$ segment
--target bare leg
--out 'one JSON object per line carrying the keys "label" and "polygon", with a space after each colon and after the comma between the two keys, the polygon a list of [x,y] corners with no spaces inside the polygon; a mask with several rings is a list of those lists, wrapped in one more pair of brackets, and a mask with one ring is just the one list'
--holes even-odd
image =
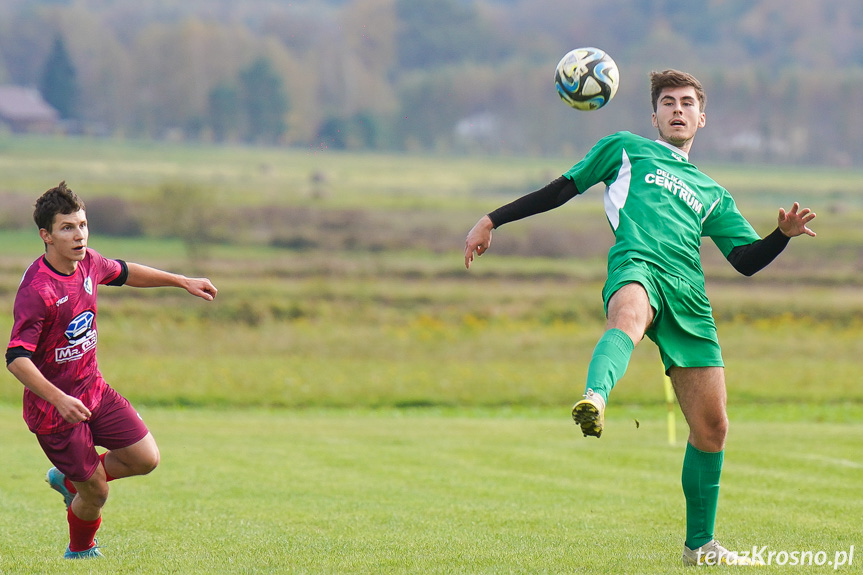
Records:
{"label": "bare leg", "polygon": [[619,329],[628,335],[635,346],[641,341],[647,329],[654,319],[655,311],[650,304],[647,292],[640,283],[630,283],[619,289],[609,300],[607,317],[606,330]]}
{"label": "bare leg", "polygon": [[600,437],[604,426],[604,412],[608,397],[615,384],[625,373],[632,353],[636,344],[641,341],[656,313],[650,304],[647,292],[640,283],[631,283],[622,287],[612,295],[608,304],[606,330],[594,349],[587,373],[584,398],[573,406],[572,415],[573,419],[580,427],[585,436]]}
{"label": "bare leg", "polygon": [[103,466],[98,466],[92,476],[86,482],[73,482],[78,493],[72,503],[71,508],[74,514],[79,518],[86,521],[96,520],[101,514],[101,510],[107,500],[109,490],[108,483],[108,476],[115,479],[138,475],[145,475],[152,471],[159,464],[159,451],[153,436],[148,433],[143,439],[129,447],[113,450],[106,453]]}
{"label": "bare leg", "polygon": [[672,367],[669,373],[682,411],[690,429],[689,442],[697,449],[707,452],[718,452],[724,449],[728,425],[726,410],[726,391],[723,367],[708,367],[688,368]]}
{"label": "bare leg", "polygon": [[684,415],[690,428],[689,440],[684,458],[681,481],[686,502],[686,547],[693,550],[713,541],[719,493],[719,485],[724,457],[724,448],[728,425],[726,410],[726,393],[723,367],[682,368],[674,367],[669,373]]}
{"label": "bare leg", "polygon": [[112,477],[117,479],[132,476],[148,474],[158,466],[160,459],[160,452],[152,434],[148,433],[142,440],[128,447],[109,451],[105,457],[105,470]]}

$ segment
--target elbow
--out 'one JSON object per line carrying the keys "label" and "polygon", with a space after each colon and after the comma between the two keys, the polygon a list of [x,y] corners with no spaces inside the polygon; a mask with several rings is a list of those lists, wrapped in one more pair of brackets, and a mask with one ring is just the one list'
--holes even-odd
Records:
{"label": "elbow", "polygon": [[749,278],[762,268],[756,265],[752,265],[751,261],[741,256],[742,255],[735,249],[726,259],[737,272]]}
{"label": "elbow", "polygon": [[17,372],[16,367],[18,366],[14,366],[15,362],[18,358],[14,358],[12,359],[7,359],[6,364],[7,371],[9,371],[12,375],[17,377]]}
{"label": "elbow", "polygon": [[29,359],[29,355],[25,355],[17,352],[18,350],[9,349],[7,352],[5,357],[7,370],[17,378],[19,376],[24,365],[23,359]]}

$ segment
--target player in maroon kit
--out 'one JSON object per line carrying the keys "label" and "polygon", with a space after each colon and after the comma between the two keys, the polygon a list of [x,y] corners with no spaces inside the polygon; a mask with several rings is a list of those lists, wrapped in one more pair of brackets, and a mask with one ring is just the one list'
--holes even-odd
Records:
{"label": "player in maroon kit", "polygon": [[[58,187],[48,190],[36,201],[34,219],[45,244],[45,254],[36,260],[25,273],[15,298],[13,330],[6,354],[7,368],[24,386],[24,419],[54,467],[48,472],[47,482],[65,498],[71,540],[64,556],[70,559],[102,556],[95,541],[95,535],[101,523],[101,511],[108,497],[108,480],[150,473],[159,463],[159,450],[153,437],[130,403],[107,384],[98,369],[96,358],[97,285],[145,287],[179,287],[198,297],[212,302],[218,291],[208,279],[187,277],[124,261],[107,259],[86,246],[89,234],[84,203],[62,182]],[[100,455],[95,448],[96,444],[109,450]]]}

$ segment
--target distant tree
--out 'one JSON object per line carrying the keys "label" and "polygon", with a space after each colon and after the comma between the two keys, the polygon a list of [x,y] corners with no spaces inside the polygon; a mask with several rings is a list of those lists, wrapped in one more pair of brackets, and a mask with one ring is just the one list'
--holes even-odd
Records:
{"label": "distant tree", "polygon": [[346,118],[338,116],[330,116],[321,123],[318,129],[317,138],[321,144],[333,149],[380,149],[392,142],[386,141],[384,120],[365,110]]}
{"label": "distant tree", "polygon": [[52,48],[44,63],[38,87],[44,99],[57,109],[62,119],[77,118],[77,108],[79,92],[76,70],[67,51],[62,37],[58,34],[54,39]]}
{"label": "distant tree", "polygon": [[397,35],[399,65],[408,69],[427,68],[456,63],[503,57],[505,45],[500,37],[496,37],[480,17],[475,4],[456,0],[396,0],[396,13],[399,23],[399,30]]}
{"label": "distant tree", "polygon": [[207,115],[208,123],[213,132],[214,138],[219,141],[224,141],[237,134],[240,128],[242,120],[242,106],[239,91],[234,85],[224,82],[215,86],[208,95],[208,102]]}
{"label": "distant tree", "polygon": [[317,137],[321,144],[332,149],[344,149],[348,147],[348,121],[342,118],[336,117],[329,117],[323,121],[318,130]]}
{"label": "distant tree", "polygon": [[288,97],[282,80],[273,69],[270,60],[262,57],[257,59],[248,67],[240,71],[239,76],[241,100],[247,118],[246,135],[246,141],[255,142],[277,143],[286,130],[286,115],[289,109]]}

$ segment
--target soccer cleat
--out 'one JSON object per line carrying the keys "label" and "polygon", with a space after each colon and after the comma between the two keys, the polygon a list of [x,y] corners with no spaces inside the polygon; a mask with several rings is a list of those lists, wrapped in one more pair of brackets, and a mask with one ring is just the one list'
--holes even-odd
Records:
{"label": "soccer cleat", "polygon": [[718,565],[741,566],[760,566],[765,564],[762,561],[730,551],[721,546],[715,539],[702,546],[693,550],[684,545],[682,560],[684,566],[713,566]]}
{"label": "soccer cleat", "polygon": [[65,485],[65,475],[55,467],[53,467],[47,472],[46,481],[52,489],[60,493],[63,497],[67,508],[71,505],[75,495],[69,491]]}
{"label": "soccer cleat", "polygon": [[574,405],[572,411],[572,417],[575,423],[579,424],[585,437],[590,436],[600,437],[604,426],[604,420],[605,400],[591,389],[588,389],[583,400],[581,400]]}
{"label": "soccer cleat", "polygon": [[94,545],[90,548],[83,551],[71,551],[71,547],[67,547],[64,556],[65,559],[87,559],[104,557],[102,553],[99,550],[98,542],[94,540]]}

